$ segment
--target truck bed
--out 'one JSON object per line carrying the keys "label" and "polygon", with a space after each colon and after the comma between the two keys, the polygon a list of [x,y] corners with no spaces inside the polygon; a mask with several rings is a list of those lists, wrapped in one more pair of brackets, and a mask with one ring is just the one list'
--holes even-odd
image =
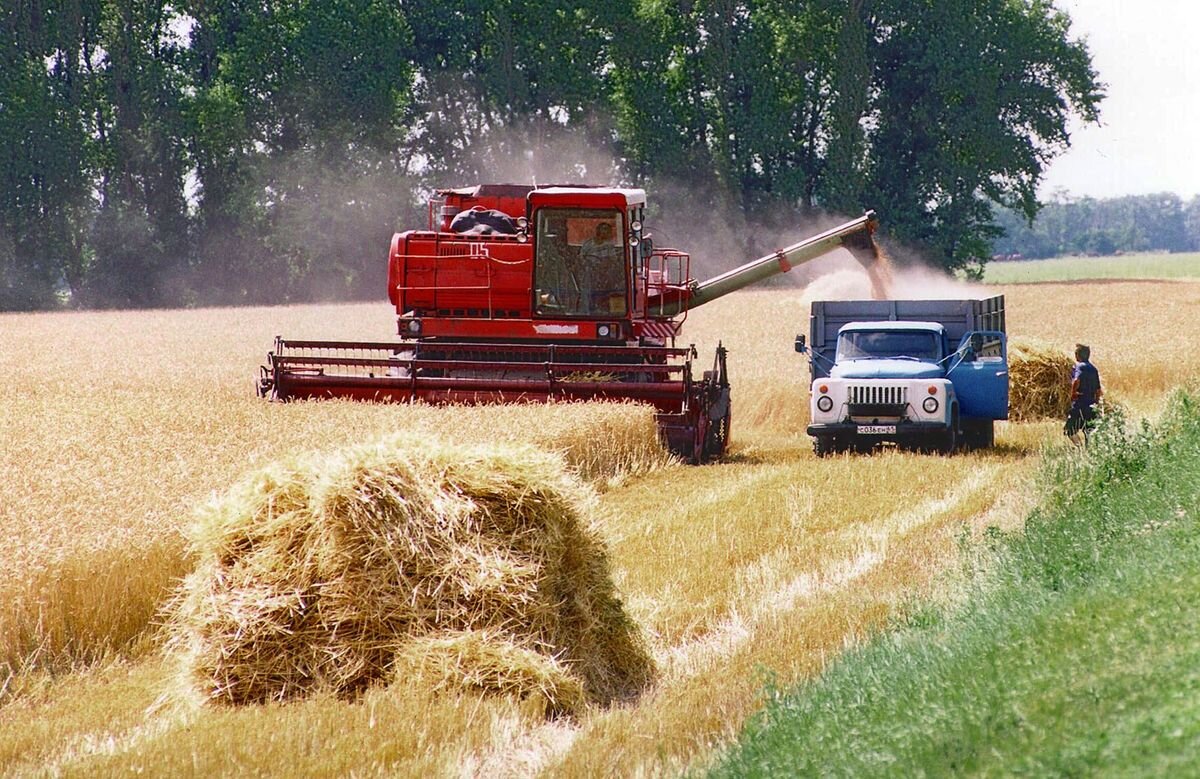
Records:
{"label": "truck bed", "polygon": [[811,308],[809,342],[811,375],[813,380],[826,377],[834,361],[838,331],[844,325],[851,322],[892,321],[928,321],[942,324],[952,345],[956,345],[966,333],[975,330],[1005,331],[1004,295],[980,299],[929,300],[837,300],[814,301]]}

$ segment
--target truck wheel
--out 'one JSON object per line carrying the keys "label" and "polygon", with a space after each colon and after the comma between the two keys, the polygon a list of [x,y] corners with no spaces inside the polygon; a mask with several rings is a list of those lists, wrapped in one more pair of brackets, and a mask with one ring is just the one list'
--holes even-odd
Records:
{"label": "truck wheel", "polygon": [[825,457],[840,451],[836,438],[832,436],[814,436],[814,453],[819,457]]}
{"label": "truck wheel", "polygon": [[994,421],[990,419],[969,419],[963,421],[963,442],[966,449],[970,451],[981,449],[988,449],[994,447],[995,440],[994,435]]}
{"label": "truck wheel", "polygon": [[951,422],[948,429],[945,433],[939,449],[942,454],[951,454],[959,447],[959,430],[960,424],[958,410],[954,408],[951,415]]}

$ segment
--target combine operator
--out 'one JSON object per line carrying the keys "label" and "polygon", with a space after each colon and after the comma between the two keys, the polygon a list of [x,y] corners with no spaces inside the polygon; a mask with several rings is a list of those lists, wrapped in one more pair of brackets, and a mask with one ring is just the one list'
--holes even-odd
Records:
{"label": "combine operator", "polygon": [[624,295],[626,286],[622,248],[615,243],[613,224],[607,220],[596,224],[594,235],[582,242],[580,253],[585,287],[588,291],[588,305],[590,313],[624,313]]}

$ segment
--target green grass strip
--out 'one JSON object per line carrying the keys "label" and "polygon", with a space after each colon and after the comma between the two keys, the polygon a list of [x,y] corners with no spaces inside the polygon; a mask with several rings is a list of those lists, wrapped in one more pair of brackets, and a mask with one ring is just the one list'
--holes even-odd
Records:
{"label": "green grass strip", "polygon": [[1046,497],[1020,534],[989,533],[991,565],[975,579],[969,601],[948,614],[927,607],[905,626],[840,659],[819,678],[791,693],[774,693],[766,709],[746,726],[739,742],[711,772],[716,776],[804,776],[1079,775],[1131,776],[1200,775],[1200,439],[1200,406],[1195,395],[1179,392],[1158,425],[1129,429],[1120,419],[1108,423],[1085,454],[1048,455],[1044,479]]}
{"label": "green grass strip", "polygon": [[1102,279],[1124,280],[1133,279],[1200,279],[1200,253],[1161,254],[1136,254],[1108,257],[1063,257],[1047,259],[987,263],[982,281],[989,284],[1038,283]]}

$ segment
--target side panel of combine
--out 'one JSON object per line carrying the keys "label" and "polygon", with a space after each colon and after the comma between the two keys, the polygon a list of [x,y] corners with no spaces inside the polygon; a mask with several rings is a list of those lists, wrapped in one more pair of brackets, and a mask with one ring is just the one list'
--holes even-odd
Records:
{"label": "side panel of combine", "polygon": [[426,232],[407,232],[396,237],[389,262],[389,296],[400,314],[413,311],[425,316],[497,318],[529,318],[531,314],[532,255],[529,245],[508,237],[489,236],[485,239]]}

